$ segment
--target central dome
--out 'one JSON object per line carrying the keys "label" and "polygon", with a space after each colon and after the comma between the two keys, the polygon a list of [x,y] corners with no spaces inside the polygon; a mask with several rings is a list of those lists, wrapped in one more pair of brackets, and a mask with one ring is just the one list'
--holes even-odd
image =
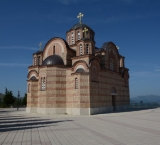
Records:
{"label": "central dome", "polygon": [[43,61],[42,65],[64,65],[63,59],[58,55],[52,55],[48,57]]}
{"label": "central dome", "polygon": [[75,25],[71,27],[71,29],[75,29],[80,28],[84,29],[85,27],[91,29],[92,30],[90,27],[85,24],[82,24],[79,23],[75,24]]}

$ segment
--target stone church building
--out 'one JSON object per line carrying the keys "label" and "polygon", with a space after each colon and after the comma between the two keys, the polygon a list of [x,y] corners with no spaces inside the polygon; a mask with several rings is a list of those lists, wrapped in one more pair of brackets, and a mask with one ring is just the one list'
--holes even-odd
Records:
{"label": "stone church building", "polygon": [[130,101],[129,92],[129,70],[125,67],[125,63],[124,56],[120,55],[118,50],[116,46],[113,42],[105,42],[100,49],[95,46],[95,39],[94,41],[95,32],[87,25],[82,23],[81,19],[83,15],[81,12],[78,16],[80,22],[72,26],[66,33],[66,40],[58,37],[51,38],[45,45],[43,49],[41,49],[33,54],[33,64],[28,67],[27,94],[27,106],[26,110],[28,113],[51,114],[49,115],[60,114],[85,115],[89,115],[109,112],[121,110],[125,110],[129,108]]}

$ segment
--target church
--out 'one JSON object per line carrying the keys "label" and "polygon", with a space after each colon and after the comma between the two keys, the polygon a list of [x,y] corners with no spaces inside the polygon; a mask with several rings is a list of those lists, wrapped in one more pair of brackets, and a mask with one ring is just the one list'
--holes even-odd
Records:
{"label": "church", "polygon": [[87,25],[82,22],[83,13],[79,13],[78,17],[80,22],[71,27],[66,33],[66,40],[58,37],[54,37],[49,40],[45,45],[43,49],[42,48],[38,51],[33,54],[33,64],[28,67],[27,86],[27,102],[26,113],[35,113],[53,115],[59,114],[80,115],[90,115],[110,112],[117,111],[121,111],[126,110],[130,108],[129,81],[129,69],[125,67],[125,57],[119,54],[118,47],[112,42],[105,42],[100,49],[95,46],[95,39],[94,41],[95,32]]}

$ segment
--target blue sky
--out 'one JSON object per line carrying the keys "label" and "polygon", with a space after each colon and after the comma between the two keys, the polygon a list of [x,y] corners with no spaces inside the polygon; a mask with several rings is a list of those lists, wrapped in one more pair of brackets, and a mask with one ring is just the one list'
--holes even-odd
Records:
{"label": "blue sky", "polygon": [[96,46],[100,48],[104,42],[112,41],[120,48],[119,51],[125,58],[125,66],[129,68],[130,78],[130,96],[135,97],[141,95],[150,95],[148,94],[160,95],[160,0],[22,0],[0,0],[0,92],[4,94],[6,86],[10,91],[11,89],[16,97],[19,89],[21,97],[26,93],[27,67],[32,64],[32,54],[39,49],[39,43],[42,42],[44,47],[48,40],[54,37],[60,37],[65,39],[66,31],[70,29],[74,24],[78,23],[77,15],[80,12],[84,13],[83,22],[91,27],[95,32],[95,36]]}

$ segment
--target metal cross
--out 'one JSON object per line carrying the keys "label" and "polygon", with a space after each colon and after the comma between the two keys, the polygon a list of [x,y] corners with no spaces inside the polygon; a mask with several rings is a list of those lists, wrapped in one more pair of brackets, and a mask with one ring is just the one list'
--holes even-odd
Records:
{"label": "metal cross", "polygon": [[79,18],[79,22],[81,25],[82,21],[82,18],[84,15],[80,12],[78,16],[76,17]]}
{"label": "metal cross", "polygon": [[86,37],[86,32],[89,30],[85,27],[83,31],[82,31],[85,35]]}
{"label": "metal cross", "polygon": [[39,45],[40,47],[40,52],[42,49],[42,45],[41,41]]}

